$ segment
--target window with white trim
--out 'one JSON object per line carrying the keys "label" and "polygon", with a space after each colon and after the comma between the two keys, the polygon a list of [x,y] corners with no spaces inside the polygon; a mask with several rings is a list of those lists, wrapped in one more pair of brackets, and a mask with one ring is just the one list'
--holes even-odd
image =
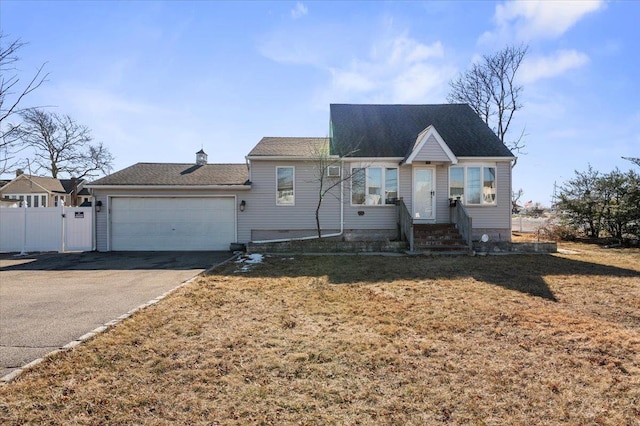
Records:
{"label": "window with white trim", "polygon": [[7,198],[19,200],[25,202],[27,207],[35,207],[33,208],[42,207],[47,207],[47,195],[37,194],[6,194],[5,197]]}
{"label": "window with white trim", "polygon": [[458,166],[450,167],[449,172],[449,198],[456,200],[460,200],[463,204],[470,205],[495,205],[497,196],[496,187],[496,167],[492,165],[470,165],[466,166]]}
{"label": "window with white trim", "polygon": [[295,176],[294,167],[276,167],[276,183],[277,187],[276,194],[276,205],[294,205],[295,199],[294,194],[295,184],[294,186]]}
{"label": "window with white trim", "polygon": [[398,167],[352,167],[351,172],[351,205],[395,205],[398,198]]}

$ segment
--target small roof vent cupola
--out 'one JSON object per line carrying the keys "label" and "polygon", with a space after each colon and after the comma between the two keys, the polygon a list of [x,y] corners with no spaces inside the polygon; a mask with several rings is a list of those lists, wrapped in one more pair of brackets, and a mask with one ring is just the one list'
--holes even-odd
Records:
{"label": "small roof vent cupola", "polygon": [[202,165],[206,165],[207,163],[207,154],[201,148],[196,154],[196,165],[200,166]]}

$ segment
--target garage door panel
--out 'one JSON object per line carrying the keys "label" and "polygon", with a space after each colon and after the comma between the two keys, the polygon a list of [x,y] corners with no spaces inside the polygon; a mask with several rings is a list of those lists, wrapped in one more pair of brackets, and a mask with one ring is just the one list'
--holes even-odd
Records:
{"label": "garage door panel", "polygon": [[228,250],[230,243],[235,241],[235,203],[233,197],[187,198],[147,198],[120,197],[111,199],[111,250],[117,250]]}

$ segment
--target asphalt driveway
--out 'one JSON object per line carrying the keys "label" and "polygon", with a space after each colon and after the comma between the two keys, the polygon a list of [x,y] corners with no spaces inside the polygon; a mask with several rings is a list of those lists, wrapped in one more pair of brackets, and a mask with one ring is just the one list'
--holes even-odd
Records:
{"label": "asphalt driveway", "polygon": [[61,254],[41,254],[20,257],[0,253],[0,378],[27,363],[63,346],[98,327],[159,296],[210,267],[231,257],[230,252],[140,252],[104,253],[89,252]]}

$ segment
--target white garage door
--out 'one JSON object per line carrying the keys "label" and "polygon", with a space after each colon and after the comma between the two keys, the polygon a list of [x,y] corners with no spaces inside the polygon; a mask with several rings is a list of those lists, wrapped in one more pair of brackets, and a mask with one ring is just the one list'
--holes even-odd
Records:
{"label": "white garage door", "polygon": [[230,243],[235,241],[235,202],[233,197],[207,198],[144,198],[114,197],[111,201],[111,251],[145,251],[228,250]]}

